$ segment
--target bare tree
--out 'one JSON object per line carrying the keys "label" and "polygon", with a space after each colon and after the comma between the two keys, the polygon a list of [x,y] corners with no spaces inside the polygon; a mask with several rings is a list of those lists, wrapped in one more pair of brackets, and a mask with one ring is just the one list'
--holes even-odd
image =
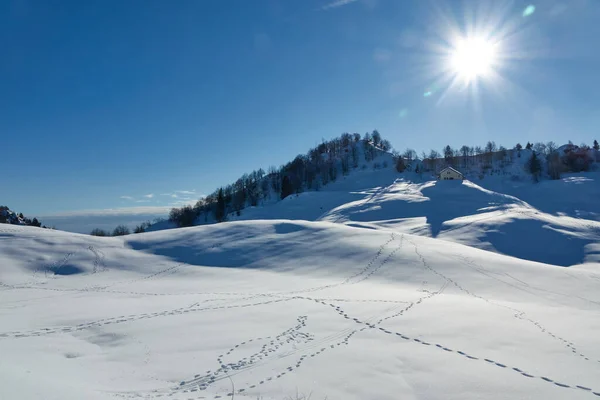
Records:
{"label": "bare tree", "polygon": [[128,235],[130,234],[130,230],[124,225],[118,225],[114,230],[113,232],[113,236],[123,236]]}
{"label": "bare tree", "polygon": [[463,167],[466,167],[470,150],[470,149],[468,146],[464,145],[460,148],[460,152],[463,158]]}
{"label": "bare tree", "polygon": [[409,148],[405,150],[405,151],[402,155],[408,162],[412,162],[413,160],[417,158],[417,154],[415,150]]}
{"label": "bare tree", "polygon": [[557,151],[558,147],[555,142],[551,141],[550,141],[546,143],[546,147],[545,149],[546,155],[548,155],[552,154]]}

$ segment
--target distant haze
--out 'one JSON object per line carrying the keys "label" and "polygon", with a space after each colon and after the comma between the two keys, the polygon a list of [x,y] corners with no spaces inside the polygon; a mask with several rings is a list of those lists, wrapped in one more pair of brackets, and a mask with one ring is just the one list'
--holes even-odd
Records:
{"label": "distant haze", "polygon": [[167,218],[169,209],[165,207],[140,207],[140,208],[105,210],[93,210],[38,217],[44,225],[58,229],[71,232],[88,234],[95,228],[111,231],[118,225],[125,225],[131,229],[145,221],[152,221],[158,218]]}

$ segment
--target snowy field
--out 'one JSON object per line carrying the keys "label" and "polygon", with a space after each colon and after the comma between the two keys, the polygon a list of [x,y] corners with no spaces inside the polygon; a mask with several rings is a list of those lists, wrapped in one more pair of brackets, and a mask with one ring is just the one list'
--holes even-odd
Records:
{"label": "snowy field", "polygon": [[[407,189],[402,193],[375,191],[367,208],[359,203],[331,207],[315,222],[283,220],[243,221],[148,233],[119,238],[101,238],[36,228],[0,225],[0,399],[278,399],[295,398],[296,393],[310,395],[312,400],[417,399],[589,399],[600,397],[600,265],[590,259],[569,268],[525,260],[461,244],[459,239],[440,240],[448,225],[440,223],[438,232],[410,234],[407,223],[357,212],[376,213],[384,196],[400,205]],[[510,207],[533,208],[529,203],[504,198],[498,218],[512,217]],[[421,186],[415,188],[415,199],[424,194],[431,200],[437,193]],[[574,222],[545,210],[554,225]],[[459,199],[463,190],[485,191],[469,186],[454,188]],[[592,219],[588,234],[595,232]]]}

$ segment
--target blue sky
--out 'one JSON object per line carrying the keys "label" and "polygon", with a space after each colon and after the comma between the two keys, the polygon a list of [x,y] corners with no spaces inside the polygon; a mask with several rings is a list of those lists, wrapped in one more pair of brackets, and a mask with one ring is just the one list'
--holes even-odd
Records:
{"label": "blue sky", "polygon": [[[600,54],[598,50],[600,2],[593,0],[523,2],[374,0],[221,0],[167,1],[137,0],[59,1],[8,0],[0,3],[0,131],[4,147],[0,163],[5,179],[0,190],[0,202],[28,215],[85,214],[89,210],[111,210],[138,206],[138,212],[164,212],[166,207],[192,201],[254,169],[282,164],[322,140],[347,132],[380,131],[396,149],[439,150],[445,145],[483,145],[488,139],[511,148],[517,141],[591,142],[600,136]],[[447,66],[453,40],[468,33],[485,36],[499,45],[493,77],[452,86]],[[536,11],[523,14],[531,4]]]}

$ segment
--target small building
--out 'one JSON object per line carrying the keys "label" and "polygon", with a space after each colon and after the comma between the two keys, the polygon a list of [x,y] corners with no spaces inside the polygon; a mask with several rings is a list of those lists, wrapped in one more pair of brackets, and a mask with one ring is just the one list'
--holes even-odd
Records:
{"label": "small building", "polygon": [[464,178],[463,174],[455,169],[451,167],[446,167],[439,172],[438,176],[438,180],[463,180]]}

